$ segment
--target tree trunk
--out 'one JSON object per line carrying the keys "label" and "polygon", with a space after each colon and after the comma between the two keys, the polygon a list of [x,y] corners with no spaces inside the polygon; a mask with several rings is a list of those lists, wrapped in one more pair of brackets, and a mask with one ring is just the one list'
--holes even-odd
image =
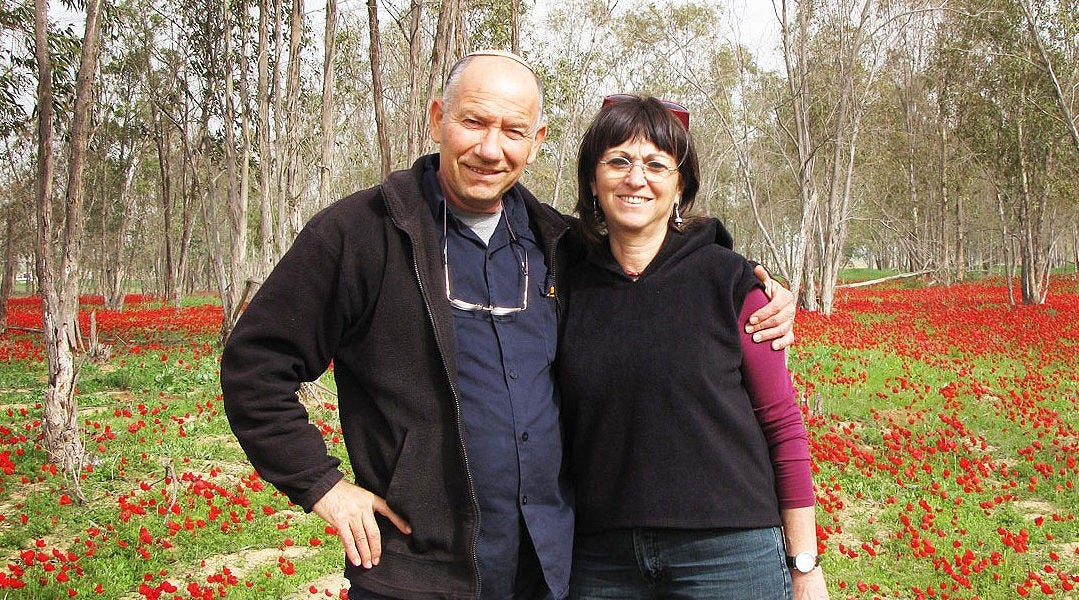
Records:
{"label": "tree trunk", "polygon": [[856,26],[851,28],[849,45],[838,52],[839,68],[839,92],[838,105],[835,112],[833,161],[826,213],[824,221],[826,226],[822,233],[821,282],[821,309],[824,314],[830,315],[833,311],[837,279],[843,263],[850,211],[854,170],[860,126],[863,109],[857,98],[857,75],[861,70],[859,60],[866,37],[866,30],[873,5],[872,0],[865,0]]}
{"label": "tree trunk", "polygon": [[5,223],[4,262],[3,270],[0,276],[0,335],[5,334],[7,327],[7,304],[12,293],[14,281],[14,210],[10,203],[5,211]]}
{"label": "tree trunk", "polygon": [[77,316],[79,293],[79,254],[83,240],[82,207],[83,192],[82,181],[88,137],[89,116],[95,79],[97,61],[100,0],[87,0],[86,20],[77,79],[70,137],[69,166],[62,239],[59,251],[59,274],[55,270],[50,240],[53,236],[51,208],[53,165],[52,148],[54,111],[52,93],[52,64],[49,56],[47,11],[48,3],[44,0],[35,0],[35,56],[38,75],[38,177],[36,194],[38,225],[36,247],[39,286],[43,294],[42,317],[49,375],[43,404],[44,412],[42,424],[44,446],[48,460],[61,466],[75,484],[79,499],[86,501],[78,489],[79,473],[85,460],[85,449],[79,435],[75,389],[79,369],[76,359],[77,343]]}
{"label": "tree trunk", "polygon": [[427,112],[424,108],[423,103],[421,82],[424,69],[420,62],[423,51],[423,41],[421,23],[423,12],[423,2],[419,0],[412,0],[410,8],[409,33],[409,111],[407,149],[408,165],[420,157],[426,136],[426,116]]}
{"label": "tree trunk", "polygon": [[814,181],[814,160],[815,152],[810,124],[811,117],[809,104],[808,67],[809,7],[799,3],[794,16],[796,30],[792,31],[792,24],[788,16],[788,0],[783,0],[781,10],[781,24],[784,59],[787,74],[789,101],[791,105],[794,132],[788,132],[798,154],[791,166],[798,187],[802,210],[792,263],[793,267],[790,284],[792,293],[798,298],[802,307],[812,311],[817,309],[816,288],[811,284],[817,262],[812,255],[813,233],[817,220],[819,200]]}
{"label": "tree trunk", "polygon": [[[124,298],[124,284],[128,264],[124,256],[125,240],[130,232],[133,210],[132,196],[131,191],[142,152],[141,144],[135,144],[132,149],[124,171],[124,181],[117,200],[121,212],[120,221],[114,236],[105,249],[103,254],[108,262],[105,266],[107,274],[104,294],[106,309],[117,311],[122,310]],[[102,227],[102,239],[109,238]],[[107,214],[103,209],[102,214]]]}
{"label": "tree trunk", "polygon": [[[1040,304],[1044,301],[1047,279],[1043,277],[1044,266],[1048,261],[1048,252],[1044,250],[1046,208],[1049,190],[1047,182],[1053,169],[1052,150],[1047,151],[1041,176],[1045,181],[1040,183],[1042,189],[1040,193],[1034,189],[1036,176],[1031,163],[1024,109],[1021,105],[1018,109],[1017,127],[1016,131],[1019,155],[1019,195],[1017,209],[1020,246],[1020,271],[1022,302],[1026,305]],[[1026,89],[1022,89],[1021,94],[1025,100]]]}
{"label": "tree trunk", "polygon": [[298,230],[300,207],[300,161],[301,157],[300,128],[301,56],[301,43],[303,35],[303,0],[293,0],[289,28],[289,56],[286,87],[286,118],[285,145],[287,156],[284,166],[285,176],[283,195],[285,201],[278,216],[278,243],[282,255]]}
{"label": "tree trunk", "polygon": [[1073,225],[1072,241],[1073,261],[1074,264],[1073,279],[1079,281],[1079,225]]}
{"label": "tree trunk", "polygon": [[[152,124],[154,131],[154,142],[158,161],[159,181],[159,190],[163,221],[163,241],[165,263],[162,275],[164,284],[163,302],[173,299],[176,293],[176,277],[173,253],[172,212],[171,148],[169,126],[164,123],[156,98],[151,100],[150,105]],[[148,66],[147,73],[151,72]]]}
{"label": "tree trunk", "polygon": [[[181,232],[179,256],[176,263],[174,306],[180,307],[182,298],[187,287],[188,263],[195,223],[194,207],[199,198],[197,167],[192,155],[190,142],[185,131],[181,130],[178,136],[182,148],[180,176],[181,222]],[[184,123],[190,122],[190,94],[183,94]],[[183,79],[186,86],[187,71],[185,68]]]}
{"label": "tree trunk", "polygon": [[322,152],[319,177],[319,202],[322,207],[329,205],[334,199],[331,195],[330,185],[333,168],[333,153],[335,142],[335,91],[336,27],[337,0],[327,0],[326,7],[324,42],[324,59],[321,116]]}
{"label": "tree trunk", "polygon": [[274,174],[277,185],[276,194],[276,223],[274,239],[276,246],[276,256],[281,256],[288,250],[289,238],[286,232],[288,227],[288,208],[289,198],[286,175],[288,158],[286,112],[283,107],[285,99],[281,84],[283,79],[281,73],[283,63],[284,41],[284,25],[281,21],[282,0],[271,0],[272,13],[275,19],[274,55],[272,81],[273,114],[275,119],[275,130],[274,151],[276,172]]}
{"label": "tree trunk", "polygon": [[251,167],[253,155],[251,102],[250,82],[246,65],[248,50],[249,13],[245,10],[240,12],[238,27],[241,41],[239,54],[232,62],[234,66],[230,71],[239,71],[239,85],[238,96],[240,103],[238,115],[240,122],[242,157],[239,175],[239,202],[243,218],[243,245],[240,250],[242,263],[241,267],[243,275],[241,288],[245,285],[249,272],[248,260],[249,256],[247,219],[250,207]]}
{"label": "tree trunk", "polygon": [[388,176],[392,169],[391,151],[385,114],[383,86],[381,76],[381,65],[380,38],[377,0],[367,0],[370,40],[369,44],[370,66],[372,74],[372,90],[377,136],[380,155],[381,177],[384,178]]}
{"label": "tree trunk", "polygon": [[[275,219],[273,209],[271,183],[276,170],[275,159],[271,146],[271,135],[270,110],[271,94],[276,95],[277,87],[270,85],[269,60],[269,27],[272,3],[268,0],[259,0],[259,15],[257,57],[258,78],[257,83],[257,104],[258,116],[257,139],[259,162],[259,196],[260,218],[259,225],[261,256],[261,263],[258,269],[259,277],[263,277],[272,267],[275,257],[274,227]],[[278,17],[275,13],[274,20],[275,26],[279,24]]]}
{"label": "tree trunk", "polygon": [[221,21],[227,25],[223,28],[224,92],[224,156],[226,171],[226,209],[229,228],[228,262],[226,284],[222,289],[223,313],[222,340],[227,339],[239,315],[239,298],[246,280],[247,202],[238,189],[240,183],[237,168],[235,129],[237,114],[235,95],[234,73],[237,62],[233,51],[231,29],[231,19],[227,5],[222,5]]}
{"label": "tree trunk", "polygon": [[519,55],[521,53],[520,34],[520,0],[509,0],[511,13],[510,17],[511,39],[511,51]]}
{"label": "tree trunk", "polygon": [[1014,267],[1014,254],[1012,250],[1012,238],[1009,232],[1004,205],[1004,194],[998,190],[996,194],[998,213],[1001,228],[1002,238],[1002,250],[1004,257],[1004,273],[1008,294],[1009,305],[1015,307],[1015,297],[1013,277]]}
{"label": "tree trunk", "polygon": [[[428,103],[434,98],[444,80],[448,62],[452,54],[452,45],[459,7],[459,0],[443,0],[437,22],[435,35],[431,50],[431,63],[428,75],[426,91],[424,97]],[[427,129],[426,125],[427,111],[424,105],[418,110],[421,121],[421,142],[417,149],[417,155],[421,154],[427,149]]]}

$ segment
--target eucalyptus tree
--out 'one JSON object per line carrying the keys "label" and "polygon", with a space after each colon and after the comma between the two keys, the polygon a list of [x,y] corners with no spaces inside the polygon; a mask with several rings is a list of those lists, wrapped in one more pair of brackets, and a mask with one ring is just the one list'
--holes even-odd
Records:
{"label": "eucalyptus tree", "polygon": [[151,113],[146,88],[148,73],[147,47],[140,39],[141,27],[119,26],[134,22],[138,17],[138,7],[130,3],[111,7],[112,25],[102,44],[97,98],[93,109],[94,133],[90,146],[88,174],[94,182],[87,195],[87,223],[89,238],[96,242],[92,248],[94,283],[104,298],[106,307],[116,311],[122,308],[128,277],[135,265],[132,256],[136,249],[133,245],[133,228],[147,225],[156,220],[150,216],[156,203],[139,201],[149,195],[136,193],[138,186],[148,178],[140,169],[150,150]]}
{"label": "eucalyptus tree", "polygon": [[[80,370],[76,355],[79,345],[77,323],[79,295],[80,255],[84,240],[83,205],[83,177],[89,132],[89,116],[95,83],[99,42],[101,0],[87,0],[86,19],[77,74],[70,129],[67,138],[67,180],[63,218],[55,226],[52,212],[54,119],[52,76],[53,66],[49,42],[48,2],[36,0],[34,10],[34,43],[38,80],[36,100],[38,116],[38,164],[35,196],[37,207],[37,235],[35,248],[38,280],[42,295],[42,320],[48,371],[48,382],[43,403],[42,427],[44,447],[49,461],[58,465],[71,477],[79,497],[84,500],[78,487],[79,475],[85,460],[85,448],[80,437],[75,384]],[[53,238],[61,240],[54,257]]]}
{"label": "eucalyptus tree", "polygon": [[865,172],[865,201],[860,219],[852,224],[852,236],[857,239],[855,253],[871,264],[915,272],[930,268],[948,281],[961,277],[964,231],[962,217],[968,194],[959,183],[963,178],[964,165],[960,148],[951,135],[952,124],[943,98],[948,96],[954,74],[940,67],[936,55],[942,36],[946,36],[939,11],[916,10],[916,0],[909,11],[895,21],[896,33],[892,50],[885,58],[877,84],[879,100],[865,116],[865,127],[871,136],[871,143],[865,146],[860,166]]}
{"label": "eucalyptus tree", "polygon": [[[325,9],[323,39],[324,51],[323,55],[320,134],[321,142],[321,159],[319,163],[319,184],[318,199],[321,206],[327,206],[333,199],[330,186],[333,169],[333,158],[336,133],[334,100],[336,77],[335,71],[336,55],[336,44],[337,0],[327,0]],[[260,33],[260,47],[263,41]],[[260,85],[260,94],[263,89]]]}
{"label": "eucalyptus tree", "polygon": [[368,0],[367,4],[369,36],[369,59],[372,88],[372,98],[381,167],[381,175],[384,179],[391,172],[392,158],[386,114],[385,97],[381,73],[382,53],[381,34],[379,24],[377,0]]}
{"label": "eucalyptus tree", "polygon": [[550,6],[549,10],[535,26],[547,32],[542,44],[538,43],[527,53],[544,82],[545,109],[548,131],[542,152],[527,174],[528,185],[538,196],[563,211],[571,211],[577,200],[576,160],[579,143],[590,120],[600,108],[603,90],[615,91],[606,80],[622,60],[621,53],[611,51],[617,44],[614,32],[616,2],[604,0]]}
{"label": "eucalyptus tree", "polygon": [[[34,169],[31,152],[33,125],[33,116],[24,99],[25,91],[32,88],[35,72],[33,49],[34,29],[34,4],[0,5],[0,41],[6,48],[27,50],[10,52],[0,59],[0,139],[4,144],[0,170],[0,210],[2,214],[3,247],[2,266],[0,270],[0,333],[6,329],[7,302],[14,289],[17,265],[21,260],[21,255],[30,254],[26,244],[33,224],[23,217],[34,212],[29,200],[33,197]],[[62,80],[68,70],[62,67],[55,70],[54,76]],[[54,60],[62,60],[68,53],[54,53]]]}
{"label": "eucalyptus tree", "polygon": [[959,74],[957,90],[951,99],[957,119],[956,136],[968,147],[982,179],[994,194],[1007,267],[1018,267],[1023,304],[1042,303],[1048,290],[1050,258],[1066,214],[1074,214],[1074,201],[1061,194],[1066,181],[1075,177],[1076,162],[1066,125],[1062,121],[1052,81],[1047,75],[1036,43],[1031,37],[1021,7],[1010,0],[995,0],[988,5],[981,2],[971,3],[966,14],[949,15],[950,44],[943,50],[949,67]]}
{"label": "eucalyptus tree", "polygon": [[288,59],[287,63],[284,113],[278,115],[279,122],[285,125],[279,133],[284,154],[281,158],[283,180],[281,182],[278,195],[277,224],[278,258],[284,253],[299,230],[303,220],[304,191],[307,187],[309,173],[305,166],[307,162],[304,151],[310,137],[301,100],[305,90],[305,82],[302,71],[303,53],[309,46],[303,0],[291,0],[288,33]]}
{"label": "eucalyptus tree", "polygon": [[832,310],[837,277],[849,254],[845,247],[848,227],[866,193],[866,183],[859,178],[859,154],[865,117],[881,101],[877,80],[894,43],[912,14],[936,10],[936,4],[921,0],[905,3],[858,0],[823,2],[816,0],[778,0],[788,86],[779,122],[789,143],[789,164],[799,189],[802,214],[792,285],[800,294],[802,305],[813,310],[819,306],[826,314]]}
{"label": "eucalyptus tree", "polygon": [[135,30],[133,37],[141,47],[139,54],[145,61],[142,91],[148,110],[148,134],[153,145],[153,156],[150,163],[157,171],[155,195],[159,209],[153,212],[158,234],[152,238],[157,252],[155,274],[163,299],[178,307],[187,290],[188,266],[191,262],[199,209],[201,205],[198,166],[199,144],[193,98],[194,86],[188,85],[194,68],[180,32],[184,24],[175,11],[177,4],[154,3],[155,10],[148,10],[148,0],[133,0],[131,13],[143,17],[130,20],[130,27]]}

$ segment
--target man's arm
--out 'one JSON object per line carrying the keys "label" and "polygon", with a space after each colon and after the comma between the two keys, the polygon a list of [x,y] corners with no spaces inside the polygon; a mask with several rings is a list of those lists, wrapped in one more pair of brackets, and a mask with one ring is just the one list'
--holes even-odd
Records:
{"label": "man's arm", "polygon": [[792,345],[795,338],[793,331],[795,312],[795,300],[793,294],[772,278],[763,266],[757,265],[754,269],[754,274],[764,283],[766,295],[771,299],[767,304],[751,316],[745,328],[746,332],[752,334],[754,342],[772,341],[772,349],[777,350],[782,350]]}

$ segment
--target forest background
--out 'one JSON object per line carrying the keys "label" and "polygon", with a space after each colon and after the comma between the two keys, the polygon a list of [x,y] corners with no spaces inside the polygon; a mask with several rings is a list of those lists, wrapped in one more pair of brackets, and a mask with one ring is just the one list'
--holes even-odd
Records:
{"label": "forest background", "polygon": [[[110,375],[94,361],[109,361],[111,343],[99,342],[90,294],[101,298],[102,315],[135,317],[146,306],[123,308],[130,291],[168,306],[164,321],[179,321],[193,292],[212,292],[214,342],[226,338],[244,303],[314,211],[433,150],[426,131],[426,106],[455,58],[481,46],[518,50],[535,65],[544,82],[549,138],[523,180],[540,197],[565,211],[574,205],[577,141],[606,93],[647,93],[686,104],[704,168],[699,208],[726,221],[743,253],[766,263],[800,298],[804,339],[815,341],[812,324],[834,312],[841,268],[857,265],[952,285],[979,274],[1000,274],[1005,306],[977,323],[987,336],[935,349],[947,378],[933,394],[953,402],[955,374],[980,415],[985,397],[1026,428],[1028,389],[1013,394],[998,375],[967,381],[980,368],[949,364],[963,344],[994,350],[990,370],[1012,353],[1053,361],[1047,379],[1065,381],[1035,407],[1040,417],[1061,420],[1051,456],[1041,457],[1041,442],[978,441],[978,448],[1004,451],[998,465],[1012,466],[1017,451],[1040,475],[1005,469],[1008,483],[977,503],[1005,545],[1025,555],[1027,510],[1004,525],[992,508],[1015,499],[1000,492],[1024,477],[1032,494],[1055,462],[1063,479],[1075,470],[1074,428],[1059,416],[1074,415],[1074,284],[1059,281],[1079,263],[1079,0],[774,0],[768,5],[777,36],[766,57],[740,42],[737,10],[717,2],[446,0],[368,0],[365,5],[273,0],[223,2],[126,0],[67,3],[0,3],[0,211],[4,268],[0,274],[0,330],[48,369],[44,400],[36,389],[39,374],[12,362],[0,375],[22,400],[10,405],[0,434],[22,448],[31,429],[40,467],[66,478],[59,504],[90,502],[79,486],[105,454],[110,425],[88,420],[77,401],[79,386],[135,388],[140,395],[200,389],[194,413],[215,413],[215,345],[204,341],[161,365],[186,372],[200,360],[199,375],[166,386],[164,374]],[[977,311],[963,284],[922,302],[906,294],[872,299],[878,309],[913,303],[889,322],[920,325],[876,346],[924,354],[946,324],[966,323]],[[1070,537],[1045,566],[1011,564],[991,577],[1017,591],[1055,589],[1030,573],[1059,574],[1061,592],[1070,592],[1079,580],[1055,566],[1061,556],[1079,555]],[[888,362],[882,358],[854,376],[814,354],[812,366],[795,370],[807,399],[831,376],[859,389]],[[956,580],[947,589],[971,589],[964,570],[988,572],[969,552],[942,563],[916,530],[892,535]],[[1051,484],[1054,510],[1042,510],[1041,523],[1066,523],[1045,538],[1064,537],[1074,519],[1072,481]],[[902,365],[882,383],[895,395],[936,380]],[[913,404],[883,415],[887,427],[866,446],[887,445],[901,416],[910,424],[924,417]],[[8,319],[9,297],[22,296],[40,320]],[[114,413],[136,437],[144,403]],[[131,561],[122,557],[110,578],[129,583]],[[34,482],[4,451],[3,472]],[[851,436],[850,416],[831,415],[837,435]],[[1042,366],[1020,364],[1012,380],[1027,382]],[[51,564],[33,552],[20,563],[49,572]],[[860,550],[871,557],[881,542],[868,534]],[[90,396],[86,409],[96,413],[110,397]],[[920,502],[923,523],[942,510]],[[84,429],[105,429],[87,449]],[[961,435],[954,412],[939,418]],[[157,544],[150,533],[134,532],[139,544]],[[193,493],[203,494],[205,479],[193,476]],[[107,470],[107,481],[124,485],[126,477]],[[176,487],[172,471],[157,483]],[[873,491],[886,507],[899,501]],[[159,445],[186,437],[162,434]],[[205,452],[221,451],[217,436]]]}
{"label": "forest background", "polygon": [[[4,141],[0,193],[4,232],[1,300],[10,296],[16,278],[38,290],[36,254],[51,254],[64,277],[116,307],[131,290],[160,294],[176,302],[193,290],[213,289],[222,293],[226,336],[244,296],[270,269],[312,212],[434,149],[426,133],[426,105],[456,57],[478,47],[516,48],[535,64],[545,83],[549,139],[524,180],[536,194],[564,211],[574,206],[576,143],[607,92],[637,92],[679,101],[692,109],[691,128],[705,165],[700,207],[728,223],[741,250],[788,280],[806,309],[832,311],[837,271],[847,264],[930,272],[945,282],[961,280],[969,271],[1003,268],[1020,275],[1017,302],[1044,302],[1051,269],[1079,260],[1079,130],[1079,4],[1074,0],[775,0],[763,12],[777,36],[763,61],[739,41],[738,11],[723,3],[619,1],[371,0],[365,6],[279,0],[168,2],[94,0],[85,6],[38,2],[43,18],[35,28],[34,4],[7,2],[0,9],[0,133]],[[42,147],[50,160],[50,196],[40,197]],[[51,114],[43,115],[40,73],[49,73]]]}

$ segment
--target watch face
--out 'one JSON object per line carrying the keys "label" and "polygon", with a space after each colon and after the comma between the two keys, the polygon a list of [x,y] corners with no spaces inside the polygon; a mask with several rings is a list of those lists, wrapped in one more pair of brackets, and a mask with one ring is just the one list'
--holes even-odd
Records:
{"label": "watch face", "polygon": [[816,556],[808,552],[802,552],[795,556],[795,568],[802,573],[807,573],[813,570],[816,565]]}

